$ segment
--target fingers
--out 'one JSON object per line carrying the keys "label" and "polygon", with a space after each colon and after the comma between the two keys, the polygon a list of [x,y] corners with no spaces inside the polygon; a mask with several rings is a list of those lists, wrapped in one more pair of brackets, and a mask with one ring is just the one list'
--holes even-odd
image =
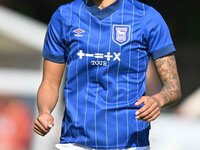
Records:
{"label": "fingers", "polygon": [[52,118],[54,117],[49,114],[43,114],[39,116],[35,122],[34,127],[34,131],[38,134],[42,136],[46,135],[50,130],[53,126],[54,125],[53,121],[54,119]]}
{"label": "fingers", "polygon": [[44,129],[48,130],[48,129],[53,127],[54,123],[53,125],[54,120],[52,116],[49,114],[44,114],[40,115],[36,121],[40,122],[38,123],[41,124]]}
{"label": "fingers", "polygon": [[145,112],[146,112],[148,108],[149,108],[151,104],[148,102],[148,97],[144,97],[146,96],[142,97],[135,103],[135,106],[140,106],[138,105],[144,104],[144,106],[137,111],[136,113],[137,119],[139,116],[140,115]]}
{"label": "fingers", "polygon": [[35,122],[34,129],[35,129],[40,132],[40,133],[44,135],[49,132],[49,129],[44,127],[37,119]]}
{"label": "fingers", "polygon": [[146,109],[141,108],[143,109],[139,110],[138,109],[137,116],[136,118],[139,119],[143,119],[149,116],[152,112],[153,111],[155,110],[153,109],[157,108],[151,105],[150,106],[144,105],[144,108]]}
{"label": "fingers", "polygon": [[34,129],[34,132],[42,136],[44,136],[49,132],[46,132],[42,130],[36,125],[35,124],[33,131]]}
{"label": "fingers", "polygon": [[152,116],[152,117],[146,120],[149,122],[154,121],[160,114],[160,112],[158,112]]}
{"label": "fingers", "polygon": [[154,108],[156,109],[152,110],[152,112],[151,112],[147,115],[143,117],[140,118],[146,121],[150,122],[154,120],[160,115],[160,111],[159,108]]}
{"label": "fingers", "polygon": [[34,132],[41,136],[43,136],[46,134],[42,133],[40,132],[42,131],[38,131],[40,130],[34,127]]}
{"label": "fingers", "polygon": [[145,103],[147,99],[148,98],[144,96],[140,98],[135,104],[135,106],[138,106],[136,107],[140,106],[140,105]]}
{"label": "fingers", "polygon": [[34,131],[38,134],[42,136],[46,135],[50,130],[50,128],[48,129],[46,129],[39,123],[40,122],[36,120],[34,127]]}
{"label": "fingers", "polygon": [[141,100],[140,98],[136,104],[136,106],[138,106],[142,104],[143,102],[144,106],[143,107],[139,109],[136,113],[136,118],[139,119],[150,122],[154,120],[160,115],[160,111],[161,107],[160,108],[159,102],[151,97],[144,96],[143,98],[142,96]]}

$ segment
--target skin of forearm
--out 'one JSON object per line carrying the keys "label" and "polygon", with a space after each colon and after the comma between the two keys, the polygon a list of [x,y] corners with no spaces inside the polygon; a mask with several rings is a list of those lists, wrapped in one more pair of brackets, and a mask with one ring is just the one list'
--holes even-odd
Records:
{"label": "skin of forearm", "polygon": [[42,81],[42,82],[39,88],[37,97],[37,101],[38,109],[40,114],[45,113],[51,113],[56,105],[58,99],[59,89],[59,88],[51,84],[50,82],[46,81]]}
{"label": "skin of forearm", "polygon": [[159,101],[162,107],[168,106],[173,104],[178,101],[181,97],[181,88],[178,74],[177,69],[175,57],[174,55],[170,55],[156,60],[155,63],[157,70],[163,85],[163,87],[160,92],[154,95],[153,97]]}

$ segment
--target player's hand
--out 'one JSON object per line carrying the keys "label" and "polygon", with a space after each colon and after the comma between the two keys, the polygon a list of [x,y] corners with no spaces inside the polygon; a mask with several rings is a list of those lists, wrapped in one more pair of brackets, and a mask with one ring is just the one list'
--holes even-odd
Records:
{"label": "player's hand", "polygon": [[40,114],[36,120],[34,126],[34,131],[38,134],[42,136],[45,136],[50,130],[54,125],[54,120],[53,116],[49,113],[42,113],[44,114]]}
{"label": "player's hand", "polygon": [[140,98],[135,104],[135,106],[139,106],[139,105],[143,104],[143,108],[142,106],[136,113],[136,118],[142,120],[150,122],[154,120],[160,115],[161,109],[161,105],[157,99],[153,97],[149,96],[144,96]]}

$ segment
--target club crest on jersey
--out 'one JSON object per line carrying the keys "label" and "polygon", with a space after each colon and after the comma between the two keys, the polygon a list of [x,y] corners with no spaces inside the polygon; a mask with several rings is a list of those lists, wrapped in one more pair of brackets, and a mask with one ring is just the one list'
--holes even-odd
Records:
{"label": "club crest on jersey", "polygon": [[115,43],[121,46],[127,43],[130,39],[130,26],[128,25],[113,25],[113,27],[112,38]]}
{"label": "club crest on jersey", "polygon": [[83,37],[83,34],[85,31],[79,28],[72,31],[76,34],[73,34],[77,37]]}

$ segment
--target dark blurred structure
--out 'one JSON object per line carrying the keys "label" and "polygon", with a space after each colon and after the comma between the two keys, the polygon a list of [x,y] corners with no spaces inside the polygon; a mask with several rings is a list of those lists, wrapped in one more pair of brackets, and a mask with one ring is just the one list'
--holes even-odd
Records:
{"label": "dark blurred structure", "polygon": [[37,0],[0,0],[0,4],[2,4],[20,12],[27,15],[39,20],[40,20],[47,23],[49,20],[51,15],[60,4],[64,3],[64,1],[60,0],[41,0],[43,1]]}
{"label": "dark blurred structure", "polygon": [[[37,66],[40,66],[41,62],[40,58],[41,54],[33,49],[33,48],[26,46],[7,37],[2,35],[0,35],[0,43],[1,47],[0,52],[0,67],[8,68],[13,69],[19,68],[36,70],[40,67]],[[29,51],[26,50],[29,49]],[[11,43],[13,44],[10,44]],[[25,62],[27,63],[24,63]],[[35,63],[32,63],[33,62]]]}
{"label": "dark blurred structure", "polygon": [[[200,15],[199,2],[196,0],[190,2],[186,1],[162,0],[164,1],[150,0],[140,0],[143,2],[152,6],[158,10],[162,15],[168,24],[177,49],[177,53],[176,53],[179,72],[180,72],[180,77],[182,85],[183,99],[190,94],[196,89],[199,88],[200,78],[200,70],[198,66],[200,63],[199,54],[200,56],[199,46],[200,48],[200,42],[199,44],[200,39],[199,34],[200,36],[200,19],[198,19]],[[58,0],[54,1],[50,0],[42,0],[44,1],[36,0],[0,0],[0,4],[2,4],[13,9],[30,16],[43,22],[48,23],[49,20],[52,14],[57,8],[60,5],[69,2],[69,0],[64,1]]]}

